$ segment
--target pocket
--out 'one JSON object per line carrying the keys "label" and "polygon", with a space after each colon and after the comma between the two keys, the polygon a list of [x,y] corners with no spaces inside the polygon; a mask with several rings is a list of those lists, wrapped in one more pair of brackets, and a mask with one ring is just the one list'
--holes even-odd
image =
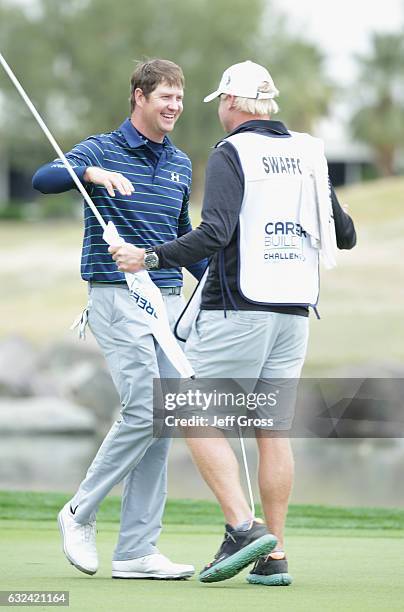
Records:
{"label": "pocket", "polygon": [[232,311],[229,318],[234,325],[239,327],[250,328],[256,328],[262,326],[267,326],[273,318],[276,313],[268,312],[264,311],[260,312],[256,311]]}
{"label": "pocket", "polygon": [[[232,311],[227,313],[227,319],[226,317],[227,324],[239,328],[248,329],[252,328],[254,322],[251,316],[248,312]],[[226,325],[226,323],[223,324]]]}
{"label": "pocket", "polygon": [[182,314],[184,310],[186,305],[186,299],[181,295],[179,296],[163,296],[167,312],[169,323],[171,330],[173,330],[179,318]]}
{"label": "pocket", "polygon": [[200,339],[205,336],[208,331],[213,329],[217,322],[217,316],[214,315],[217,313],[213,313],[209,311],[204,310],[200,310],[194,322],[193,327],[197,336]]}
{"label": "pocket", "polygon": [[105,326],[109,328],[113,326],[115,295],[115,287],[100,287],[92,287],[89,292],[89,298],[87,306],[88,325],[91,331],[94,333],[94,331]]}
{"label": "pocket", "polygon": [[191,328],[191,334],[195,333],[198,338],[202,337],[200,335],[201,319],[202,311],[199,311],[199,312],[193,322]]}

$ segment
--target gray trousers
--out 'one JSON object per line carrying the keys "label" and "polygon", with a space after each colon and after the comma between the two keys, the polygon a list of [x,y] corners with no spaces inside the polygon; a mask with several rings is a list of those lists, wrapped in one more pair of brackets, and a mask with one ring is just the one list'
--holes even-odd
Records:
{"label": "gray trousers", "polygon": [[[105,357],[122,405],[119,419],[112,425],[77,492],[71,501],[72,508],[77,507],[74,520],[83,524],[95,519],[99,504],[116,484],[125,479],[122,499],[120,533],[114,555],[114,560],[132,559],[157,552],[156,543],[162,527],[162,519],[167,491],[167,457],[171,440],[153,438],[153,378],[166,377],[177,378],[178,374],[154,340],[142,315],[126,287],[95,286],[90,289],[89,306],[89,325]],[[172,327],[183,307],[183,296],[163,296]]]}

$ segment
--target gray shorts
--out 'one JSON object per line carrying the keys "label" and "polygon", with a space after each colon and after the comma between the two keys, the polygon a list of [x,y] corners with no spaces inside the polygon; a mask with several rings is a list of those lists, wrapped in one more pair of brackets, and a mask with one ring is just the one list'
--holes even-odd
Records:
{"label": "gray shorts", "polygon": [[[274,430],[290,429],[293,420],[297,386],[306,354],[309,328],[308,317],[270,312],[246,311],[230,311],[225,318],[223,311],[212,311],[204,310],[199,313],[186,344],[185,352],[199,379],[235,379],[245,393],[255,392],[267,394],[281,390],[280,401],[269,410],[274,421]],[[257,406],[254,410],[254,415],[261,419],[268,417],[268,408]]]}

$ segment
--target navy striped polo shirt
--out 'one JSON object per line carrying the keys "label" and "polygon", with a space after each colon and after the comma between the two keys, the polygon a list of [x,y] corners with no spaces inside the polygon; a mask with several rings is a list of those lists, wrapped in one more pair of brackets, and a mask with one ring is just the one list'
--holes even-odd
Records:
{"label": "navy striped polo shirt", "polygon": [[[119,172],[132,182],[135,190],[131,196],[123,196],[116,191],[112,198],[104,187],[83,182],[106,223],[111,220],[115,225],[120,235],[126,241],[143,248],[159,245],[177,238],[192,230],[188,211],[192,172],[190,159],[165,136],[161,147],[156,146],[141,135],[128,119],[116,130],[109,133],[92,136],[74,147],[66,156],[82,181],[86,167],[97,166],[109,171]],[[102,238],[103,231],[88,205],[84,202],[84,235],[81,264],[81,277],[87,281],[125,283],[124,274],[118,271],[115,263],[108,252],[108,246]],[[38,170],[33,180],[34,187],[46,193],[64,191],[60,182],[62,169],[60,159]],[[157,287],[181,286],[183,282],[181,269],[177,267],[149,272]],[[188,267],[191,273],[199,279],[206,266],[206,260]],[[74,185],[69,176],[69,189]]]}

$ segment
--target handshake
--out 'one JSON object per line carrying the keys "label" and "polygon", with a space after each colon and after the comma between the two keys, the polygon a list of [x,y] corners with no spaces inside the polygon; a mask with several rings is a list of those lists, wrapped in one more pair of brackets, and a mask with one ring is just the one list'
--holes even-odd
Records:
{"label": "handshake", "polygon": [[135,273],[140,271],[146,269],[145,262],[145,248],[139,248],[129,243],[125,243],[120,246],[110,246],[108,250],[117,265],[119,271]]}

